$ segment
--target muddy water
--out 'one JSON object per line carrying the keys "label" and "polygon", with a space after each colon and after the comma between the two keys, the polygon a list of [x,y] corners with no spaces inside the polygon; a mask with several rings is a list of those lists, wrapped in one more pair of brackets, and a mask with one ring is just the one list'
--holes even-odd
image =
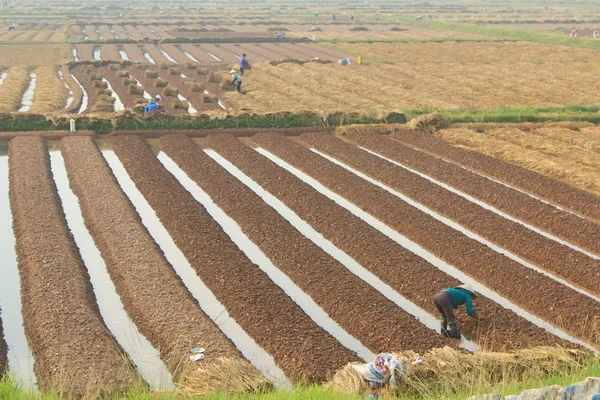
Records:
{"label": "muddy water", "polygon": [[162,55],[170,62],[177,64],[177,61],[170,56],[167,52],[162,49],[159,49]]}
{"label": "muddy water", "polygon": [[12,219],[9,201],[8,155],[0,155],[0,277],[0,310],[4,331],[4,336],[8,346],[8,362],[9,372],[28,389],[33,388],[36,383],[36,377],[34,371],[34,358],[29,348],[23,326],[21,295],[20,290],[20,280],[15,249],[15,240],[12,228]]}
{"label": "muddy water", "polygon": [[125,60],[129,60],[129,58],[127,54],[124,50],[120,49],[122,50],[119,50],[119,53],[122,59]]}
{"label": "muddy water", "polygon": [[144,56],[150,63],[155,64],[155,60],[145,51],[144,52]]}
{"label": "muddy water", "polygon": [[93,54],[94,60],[101,60],[101,51],[100,47],[96,47],[94,50]]}
{"label": "muddy water", "polygon": [[36,85],[37,76],[34,72],[30,72],[30,78],[31,80],[29,85],[22,98],[22,105],[18,111],[19,112],[27,112],[31,107],[35,89]]}
{"label": "muddy water", "polygon": [[[506,219],[519,224],[547,238],[570,248],[597,260],[600,260],[600,257],[581,248],[544,231],[537,228],[536,227],[504,213],[496,208],[485,203],[471,196],[437,180],[427,175],[407,167],[402,164],[387,158],[377,153],[365,148],[359,147],[363,150],[411,172],[431,182],[464,198],[469,201]],[[563,212],[564,210],[559,207],[555,207]]]}
{"label": "muddy water", "polygon": [[184,51],[185,56],[187,57],[194,62],[200,62],[195,58],[189,53]]}
{"label": "muddy water", "polygon": [[[565,280],[558,277],[530,263],[507,250],[500,247],[477,234],[465,228],[459,224],[439,214],[415,201],[385,185],[350,167],[341,162],[336,159],[314,149],[311,150],[330,161],[346,169],[373,184],[387,191],[405,202],[455,230],[480,243],[524,266],[554,280],[575,291],[600,302],[600,298],[586,291],[571,284]],[[477,202],[480,206],[485,203]]]}
{"label": "muddy water", "polygon": [[310,318],[334,337],[343,345],[365,360],[370,360],[374,359],[374,354],[355,338],[350,335],[333,320],[311,298],[288,277],[277,268],[271,261],[242,231],[239,225],[217,206],[207,194],[182,170],[165,153],[159,153],[158,158],[166,167],[192,195],[195,199],[205,207],[213,219],[217,222],[236,245],[245,253],[247,257],[267,274],[271,280],[299,305]]}
{"label": "muddy water", "polygon": [[79,81],[77,79],[72,73],[71,75],[72,79],[78,84],[82,91],[82,100],[81,105],[78,111],[78,115],[82,113],[87,109],[88,105],[88,96],[86,91]]}
{"label": "muddy water", "polygon": [[118,112],[124,110],[125,108],[122,102],[117,94],[113,89],[109,82],[105,79],[101,79],[106,83],[109,90],[111,90],[111,95],[114,99],[115,97],[114,108],[115,112]]}
{"label": "muddy water", "polygon": [[152,389],[161,390],[170,390],[174,389],[171,375],[160,358],[158,352],[138,330],[134,323],[130,320],[111,280],[104,261],[89,232],[85,226],[78,199],[70,188],[67,173],[62,155],[59,151],[51,151],[50,156],[52,172],[66,217],[68,226],[72,233],[90,277],[90,279],[103,320],[119,344],[127,353],[136,366],[141,375],[149,384]]}
{"label": "muddy water", "polygon": [[219,62],[223,61],[221,59],[209,52],[207,52],[208,55],[217,61]]}
{"label": "muddy water", "polygon": [[[361,265],[353,258],[338,248],[290,209],[282,202],[264,189],[230,162],[212,150],[205,150],[206,154],[253,191],[267,204],[283,217],[302,234],[343,265],[351,272],[363,280],[401,308],[413,316],[427,327],[439,333],[440,329],[440,324],[438,319],[406,298]],[[477,346],[473,342],[467,342],[474,350]]]}
{"label": "muddy water", "polygon": [[471,284],[475,290],[503,307],[512,311],[516,314],[543,329],[567,341],[581,345],[591,350],[598,352],[594,347],[575,338],[516,305],[472,278],[458,269],[442,260],[419,245],[364,211],[352,203],[327,188],[316,180],[264,149],[258,147],[256,151],[291,173],[318,191],[355,215],[406,249],[425,260],[448,275],[464,283]]}
{"label": "muddy water", "polygon": [[118,158],[111,150],[102,150],[103,155],[107,161],[120,186],[133,204],[141,219],[143,224],[164,253],[166,258],[191,294],[198,302],[201,308],[214,322],[225,335],[229,338],[248,360],[270,380],[275,384],[282,387],[291,385],[289,381],[270,355],[263,350],[229,315],[225,307],[221,304],[210,290],[198,276],[160,221],[151,207],[136,187]]}

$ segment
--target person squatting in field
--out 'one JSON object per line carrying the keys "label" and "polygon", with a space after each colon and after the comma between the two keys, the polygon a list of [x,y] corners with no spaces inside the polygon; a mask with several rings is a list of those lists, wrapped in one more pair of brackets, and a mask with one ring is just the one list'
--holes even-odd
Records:
{"label": "person squatting in field", "polygon": [[[394,387],[397,380],[399,380],[405,372],[405,368],[402,361],[389,353],[379,353],[371,363],[365,364],[354,364],[352,366],[368,383],[371,388],[371,393],[366,399],[379,399],[379,389],[384,386],[390,384]],[[422,364],[422,360],[418,359],[411,364],[414,366],[418,366]]]}
{"label": "person squatting in field", "polygon": [[231,70],[230,73],[233,74],[233,81],[232,83],[236,84],[237,82],[237,92],[241,94],[241,90],[242,80],[241,76],[237,74],[235,70]]}
{"label": "person squatting in field", "polygon": [[476,294],[470,285],[465,284],[454,288],[445,288],[434,296],[433,301],[442,316],[441,329],[441,333],[449,338],[460,339],[461,335],[454,312],[455,309],[464,304],[466,308],[467,313],[470,317],[477,318],[477,314],[472,303],[472,298],[477,298]]}
{"label": "person squatting in field", "polygon": [[241,57],[235,56],[238,58],[240,71],[240,75],[243,76],[245,71],[246,65],[247,67],[248,62],[245,57],[247,57],[246,56],[245,52]]}
{"label": "person squatting in field", "polygon": [[150,115],[153,111],[158,111],[162,108],[161,107],[158,103],[161,99],[161,95],[156,95],[152,100],[151,98],[145,107],[144,111],[145,115]]}

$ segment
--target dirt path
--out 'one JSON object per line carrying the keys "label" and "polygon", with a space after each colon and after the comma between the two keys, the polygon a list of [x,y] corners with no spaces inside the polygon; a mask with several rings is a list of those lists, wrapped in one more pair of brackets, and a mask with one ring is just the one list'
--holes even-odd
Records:
{"label": "dirt path", "polygon": [[[427,311],[437,316],[438,313],[432,301],[433,296],[443,288],[457,286],[461,283],[407,250],[354,215],[294,176],[271,162],[237,140],[223,138],[219,143],[212,141],[211,146],[264,188],[275,195],[303,219],[327,238],[402,295]],[[546,332],[490,300],[481,296],[477,302],[477,308],[482,315],[495,316],[477,321],[471,319],[461,310],[459,314],[462,330],[482,346],[494,350],[520,348],[553,343],[559,338],[550,338]],[[251,138],[257,143],[268,147],[287,142],[283,138],[270,134],[260,134]],[[430,277],[426,280],[418,278],[424,276]]]}
{"label": "dirt path", "polygon": [[[555,241],[545,237],[525,227],[481,207],[456,194],[449,191],[417,175],[328,134],[304,135],[305,140],[319,150],[335,158],[442,215],[527,261],[595,295],[600,295],[600,262]],[[544,222],[538,222],[552,217],[552,215],[527,211],[538,226]],[[467,193],[479,189],[479,182],[471,182],[465,181],[463,186],[467,187]],[[511,207],[524,210],[524,204],[515,201]],[[435,165],[433,160],[425,162],[430,166]],[[583,223],[579,217],[569,214]],[[573,229],[567,226],[566,230]],[[600,237],[600,232],[595,236]]]}
{"label": "dirt path", "polygon": [[[591,316],[600,314],[600,304],[586,296],[582,295],[507,258],[476,242],[402,201],[397,197],[315,154],[309,150],[296,145],[293,150],[276,152],[290,163],[319,181],[324,185],[355,204],[393,229],[417,243],[430,252],[530,312],[583,340],[593,343],[599,343],[600,339],[589,322]],[[532,294],[532,286],[536,290]]]}
{"label": "dirt path", "polygon": [[235,358],[240,356],[234,345],[200,309],[142,224],[137,213],[118,185],[103,157],[90,138],[65,138],[60,143],[72,188],[78,197],[87,226],[102,254],[110,274],[127,312],[141,332],[160,352],[161,358],[177,379],[187,365],[184,361],[194,347],[206,348],[206,361],[210,363],[220,357]]}
{"label": "dirt path", "polygon": [[141,137],[112,137],[111,143],[137,187],[141,191],[194,269],[219,300],[227,309],[229,313],[256,342],[274,357],[275,361],[292,381],[321,381],[348,362],[357,360],[356,355],[343,347],[305,315],[299,307],[256,266],[252,264],[207,212],[156,159],[147,143]]}
{"label": "dirt path", "polygon": [[10,182],[10,196],[22,289],[24,324],[29,343],[36,358],[35,370],[41,390],[63,387],[65,392],[80,396],[100,389],[120,391],[133,384],[138,378],[128,360],[102,322],[88,276],[65,220],[51,175],[46,144],[40,137],[14,138],[9,146]]}
{"label": "dirt path", "polygon": [[600,223],[600,199],[592,194],[536,173],[477,152],[459,148],[451,145],[439,138],[412,131],[400,131],[391,136],[394,140],[438,156],[452,162],[511,185],[531,194]]}
{"label": "dirt path", "polygon": [[[414,350],[420,352],[447,344],[442,338],[355,275],[294,228],[286,219],[263,201],[260,197],[216,163],[187,137],[170,135],[161,137],[161,146],[213,200],[216,204],[239,224],[244,232],[278,268],[293,280],[301,289],[315,300],[340,326],[374,352]],[[233,137],[208,136],[207,145],[225,143]],[[325,275],[328,279],[319,279]]]}

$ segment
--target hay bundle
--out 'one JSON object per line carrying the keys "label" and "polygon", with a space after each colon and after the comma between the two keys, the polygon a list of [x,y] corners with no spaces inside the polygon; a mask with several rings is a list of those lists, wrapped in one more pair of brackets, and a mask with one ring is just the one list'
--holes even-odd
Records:
{"label": "hay bundle", "polygon": [[114,104],[112,103],[103,102],[97,101],[92,108],[93,113],[94,112],[114,112]]}
{"label": "hay bundle", "polygon": [[98,80],[102,80],[103,77],[101,73],[99,72],[92,71],[88,74],[90,79],[90,80],[94,81]]}
{"label": "hay bundle", "polygon": [[166,87],[168,84],[168,82],[163,80],[159,80],[161,79],[154,81],[153,86],[156,87],[160,88],[161,87]]}
{"label": "hay bundle", "polygon": [[202,83],[192,83],[189,88],[190,91],[195,92],[203,92],[207,89],[205,89],[205,85]]}
{"label": "hay bundle", "polygon": [[105,102],[113,104],[114,103],[116,99],[110,95],[106,94],[103,94],[99,96],[98,101],[101,102]]}
{"label": "hay bundle", "polygon": [[345,136],[351,134],[360,134],[367,133],[371,134],[375,133],[384,135],[391,134],[399,130],[406,129],[404,125],[400,124],[368,124],[364,125],[360,124],[354,124],[350,125],[343,125],[336,128],[334,132],[336,136]]}
{"label": "hay bundle", "polygon": [[168,70],[172,65],[169,63],[165,62],[161,62],[159,65],[159,68],[164,70]]}
{"label": "hay bundle", "polygon": [[139,86],[136,85],[138,84],[130,84],[128,88],[128,94],[135,95],[142,95],[144,91],[143,87]]}
{"label": "hay bundle", "polygon": [[60,79],[57,72],[57,67],[52,65],[42,65],[36,69],[37,83],[34,93],[32,106],[30,107],[29,112],[34,113],[42,113],[63,110],[65,107],[67,96],[67,92],[63,82]]}
{"label": "hay bundle", "polygon": [[182,393],[187,396],[200,396],[215,393],[225,393],[229,394],[238,393],[246,393],[263,391],[271,388],[270,382],[257,370],[252,365],[245,361],[240,359],[220,358],[208,364],[201,364],[190,371],[182,387]]}
{"label": "hay bundle", "polygon": [[[121,60],[119,64],[122,68],[123,67],[129,66],[134,64],[133,63],[131,60],[123,60],[122,61]],[[122,48],[118,50],[123,50]]]}
{"label": "hay bundle", "polygon": [[170,85],[164,87],[161,93],[163,95],[161,96],[177,97],[177,96],[179,93],[178,89]]}
{"label": "hay bundle", "polygon": [[408,31],[408,29],[402,28],[394,27],[390,29],[390,31],[395,32],[404,31]]}
{"label": "hay bundle", "polygon": [[184,69],[188,70],[191,69],[195,69],[197,64],[190,62],[184,62],[183,65]]}
{"label": "hay bundle", "polygon": [[109,70],[118,70],[120,69],[120,65],[118,64],[110,64],[109,66]]}
{"label": "hay bundle", "polygon": [[108,89],[106,89],[98,88],[97,90],[96,88],[95,94],[98,96],[105,95],[109,95],[109,97],[112,93],[112,91]]}
{"label": "hay bundle", "polygon": [[201,97],[201,102],[204,103],[218,103],[218,97],[215,95],[204,95],[202,96]]}
{"label": "hay bundle", "polygon": [[137,69],[144,70],[144,71],[149,69],[149,65],[145,64],[138,64],[136,67]]}
{"label": "hay bundle", "polygon": [[362,32],[371,31],[367,28],[362,26],[357,26],[350,29],[349,30],[349,31],[356,32]]}
{"label": "hay bundle", "polygon": [[237,85],[232,82],[233,81],[227,80],[222,82],[221,81],[220,88],[221,90],[226,91],[231,91],[235,90]]}
{"label": "hay bundle", "polygon": [[272,27],[268,29],[267,28],[267,32],[289,32],[289,30],[287,28],[283,27]]}
{"label": "hay bundle", "polygon": [[108,88],[108,85],[107,81],[101,80],[94,80],[93,82],[93,86],[97,88],[106,89]]}
{"label": "hay bundle", "polygon": [[[410,362],[419,356],[415,353],[410,351],[395,355],[409,367],[396,388],[384,387],[382,395],[392,394],[396,391],[404,393],[409,392],[433,394],[437,389],[441,392],[447,389],[459,391],[484,390],[500,382],[519,382],[525,377],[539,379],[551,374],[580,369],[588,353],[556,347],[539,347],[504,353],[498,352],[483,352],[468,353],[449,347],[444,347],[431,350],[422,356],[423,366],[412,367]],[[328,384],[331,388],[351,393],[367,392],[368,386],[359,373],[352,367],[353,363],[338,371]]]}
{"label": "hay bundle", "polygon": [[313,27],[309,29],[308,28],[308,32],[322,32],[323,30],[319,27]]}
{"label": "hay bundle", "polygon": [[95,71],[90,67],[86,67],[84,70],[84,74],[87,76],[89,76]]}
{"label": "hay bundle", "polygon": [[133,78],[123,78],[122,81],[122,85],[124,86],[128,86],[133,84],[137,84],[137,80]]}
{"label": "hay bundle", "polygon": [[147,78],[151,78],[153,79],[158,78],[158,71],[154,70],[146,70],[144,73],[144,77]]}
{"label": "hay bundle", "polygon": [[181,69],[172,67],[170,68],[168,68],[168,74],[171,75],[180,75],[181,73]]}
{"label": "hay bundle", "polygon": [[189,106],[189,102],[186,100],[187,101],[183,101],[179,99],[175,99],[174,101],[173,99],[172,106],[175,110],[176,109],[188,110]]}
{"label": "hay bundle", "polygon": [[222,75],[215,73],[212,72],[208,74],[208,80],[209,82],[220,83],[224,80],[223,79]]}
{"label": "hay bundle", "polygon": [[413,119],[409,121],[407,125],[410,129],[419,130],[428,133],[434,133],[442,129],[446,129],[450,127],[450,123],[442,114],[438,113],[434,113],[421,116]]}
{"label": "hay bundle", "polygon": [[127,71],[119,71],[118,73],[117,71],[117,76],[123,78],[129,78],[130,76],[129,72]]}
{"label": "hay bundle", "polygon": [[208,75],[209,73],[209,72],[208,68],[201,67],[197,67],[199,68],[196,68],[196,74],[199,75]]}

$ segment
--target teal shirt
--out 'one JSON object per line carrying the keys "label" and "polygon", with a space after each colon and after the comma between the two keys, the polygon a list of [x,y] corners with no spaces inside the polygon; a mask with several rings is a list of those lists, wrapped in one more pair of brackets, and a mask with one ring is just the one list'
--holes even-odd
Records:
{"label": "teal shirt", "polygon": [[233,77],[234,78],[234,82],[242,82],[242,80],[241,76],[237,75],[239,74],[234,74]]}
{"label": "teal shirt", "polygon": [[466,291],[453,288],[445,288],[444,290],[450,293],[452,301],[453,308],[456,309],[460,306],[464,304],[466,305],[466,310],[469,316],[474,316],[476,313],[472,304],[472,299],[470,294]]}

